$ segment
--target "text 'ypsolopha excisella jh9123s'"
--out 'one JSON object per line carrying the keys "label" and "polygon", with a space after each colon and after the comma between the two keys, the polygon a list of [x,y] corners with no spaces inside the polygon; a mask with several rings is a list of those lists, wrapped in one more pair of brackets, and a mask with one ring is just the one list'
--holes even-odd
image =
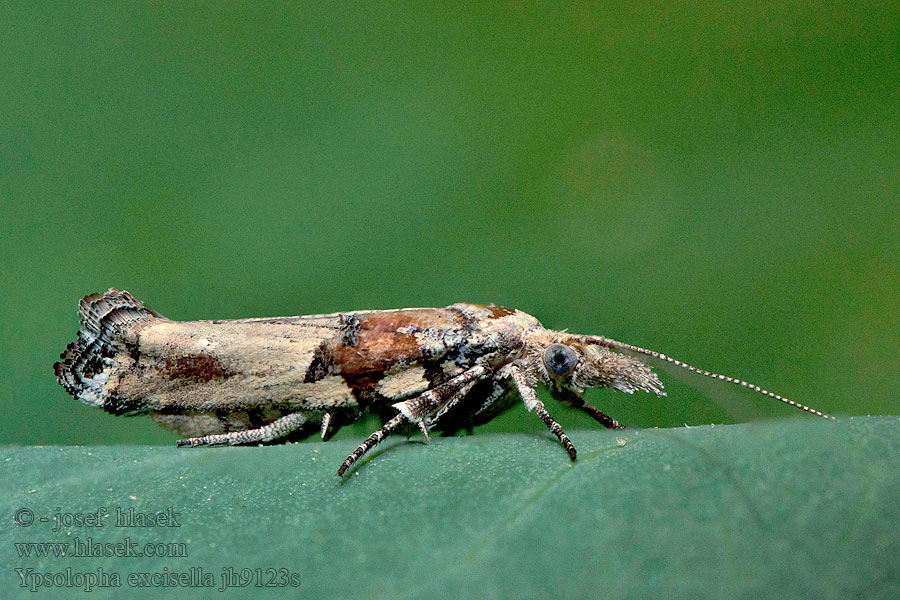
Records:
{"label": "text 'ypsolopha excisella jh9123s'", "polygon": [[57,379],[71,395],[85,403],[118,414],[150,413],[158,423],[187,437],[178,445],[249,444],[279,440],[293,433],[321,432],[323,439],[336,428],[370,412],[379,415],[385,423],[345,459],[338,472],[341,476],[353,463],[392,432],[417,427],[427,436],[432,429],[450,432],[487,421],[519,400],[542,420],[574,460],[576,448],[538,398],[535,386],[544,384],[556,400],[582,410],[607,427],[622,428],[620,423],[584,401],[581,394],[590,387],[609,387],[629,393],[639,390],[664,396],[663,386],[654,372],[633,356],[646,355],[712,378],[734,383],[821,417],[829,416],[747,382],[699,369],[665,355],[600,336],[574,334],[546,329],[533,317],[518,310],[464,303],[438,308],[356,311],[330,314],[230,320],[172,321],[143,305],[127,292],[113,289],[84,297],[79,304],[81,327],[77,337],[54,366]]}

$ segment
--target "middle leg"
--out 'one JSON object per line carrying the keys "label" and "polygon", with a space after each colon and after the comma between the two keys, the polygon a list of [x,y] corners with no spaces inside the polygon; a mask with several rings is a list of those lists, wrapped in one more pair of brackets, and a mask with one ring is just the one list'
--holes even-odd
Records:
{"label": "middle leg", "polygon": [[393,405],[400,413],[371,435],[345,459],[338,471],[338,475],[342,476],[346,470],[362,457],[363,455],[406,422],[416,423],[426,436],[432,424],[465,397],[479,379],[487,377],[491,372],[487,367],[480,365],[468,370],[454,378],[413,398]]}

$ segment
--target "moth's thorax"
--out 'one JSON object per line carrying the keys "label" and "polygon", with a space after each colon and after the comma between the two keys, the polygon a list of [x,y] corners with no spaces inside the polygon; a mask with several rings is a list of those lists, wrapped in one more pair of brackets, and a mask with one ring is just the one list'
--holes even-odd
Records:
{"label": "moth's thorax", "polygon": [[[528,332],[538,329],[543,329],[539,321],[534,317],[521,311],[499,307],[460,303],[450,306],[447,310],[458,310],[466,322],[465,329],[467,336],[462,352],[482,356],[494,367],[516,358],[525,346],[525,340]],[[501,352],[504,356],[494,356]]]}

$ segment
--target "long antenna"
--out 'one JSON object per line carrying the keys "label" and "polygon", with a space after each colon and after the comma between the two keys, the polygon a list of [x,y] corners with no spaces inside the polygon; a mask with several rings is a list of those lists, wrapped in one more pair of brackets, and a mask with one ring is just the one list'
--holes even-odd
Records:
{"label": "long antenna", "polygon": [[834,417],[764,389],[757,385],[739,379],[698,368],[661,353],[614,340],[601,336],[586,336],[576,336],[584,343],[599,345],[610,349],[623,350],[652,357],[675,365],[701,375],[739,385],[761,394],[815,415],[828,419],[835,420]]}

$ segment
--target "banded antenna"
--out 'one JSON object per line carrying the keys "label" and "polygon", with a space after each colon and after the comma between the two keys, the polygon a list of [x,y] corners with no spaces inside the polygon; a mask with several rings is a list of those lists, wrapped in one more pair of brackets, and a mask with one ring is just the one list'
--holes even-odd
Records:
{"label": "banded antenna", "polygon": [[583,343],[597,345],[611,349],[624,351],[649,356],[669,363],[707,377],[736,384],[804,411],[831,420],[836,418],[810,407],[796,402],[743,380],[701,369],[688,364],[659,352],[639,347],[600,336],[581,335],[576,337]]}

